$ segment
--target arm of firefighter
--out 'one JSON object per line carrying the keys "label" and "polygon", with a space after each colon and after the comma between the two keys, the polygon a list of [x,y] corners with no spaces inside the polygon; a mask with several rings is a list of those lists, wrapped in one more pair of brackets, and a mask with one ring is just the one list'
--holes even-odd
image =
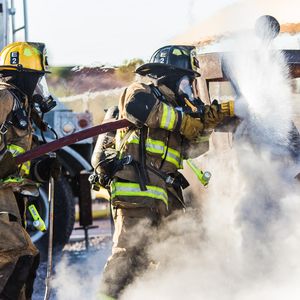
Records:
{"label": "arm of firefighter", "polygon": [[177,110],[173,107],[156,99],[154,95],[145,91],[139,91],[134,94],[125,105],[126,117],[127,119],[136,124],[142,124],[147,126],[150,128],[160,128],[171,131],[179,132],[183,135],[188,139],[194,139],[203,129],[203,125],[200,119],[197,119],[190,116]]}
{"label": "arm of firefighter", "polygon": [[214,129],[220,128],[219,124],[220,125],[224,124],[224,120],[228,122],[230,120],[236,120],[236,117],[234,115],[234,105],[233,101],[231,101],[219,104],[215,99],[211,105],[205,105],[203,114],[202,118],[204,129],[195,139],[188,141],[183,145],[183,158],[195,158],[205,153],[209,150],[209,140],[212,133]]}
{"label": "arm of firefighter", "polygon": [[17,167],[14,161],[14,159],[11,153],[7,151],[7,149],[5,139],[6,129],[6,125],[5,123],[10,112],[12,111],[13,107],[13,98],[11,94],[7,91],[5,90],[0,90],[0,132],[1,130],[0,137],[0,179],[4,178],[13,173],[17,170]]}

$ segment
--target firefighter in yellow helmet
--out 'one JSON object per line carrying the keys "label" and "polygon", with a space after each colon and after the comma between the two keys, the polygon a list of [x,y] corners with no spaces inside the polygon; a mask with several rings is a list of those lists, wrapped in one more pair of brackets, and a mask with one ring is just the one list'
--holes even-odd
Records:
{"label": "firefighter in yellow helmet", "polygon": [[[112,253],[105,267],[101,287],[101,294],[100,299],[118,298],[124,288],[131,283],[135,276],[149,265],[145,249],[151,240],[150,229],[157,226],[175,210],[183,210],[185,206],[181,190],[188,186],[188,182],[178,170],[182,168],[184,159],[191,157],[189,151],[192,145],[196,145],[198,150],[196,156],[208,150],[208,138],[214,128],[227,117],[233,116],[233,103],[229,102],[221,105],[214,101],[212,105],[204,105],[195,92],[195,79],[199,76],[198,69],[199,65],[196,55],[196,49],[192,46],[170,45],[158,49],[153,55],[150,62],[139,67],[135,72],[142,75],[142,81],[131,84],[123,93],[119,102],[119,118],[128,118],[135,126],[117,132],[115,146],[121,155],[122,168],[118,168],[110,184],[111,200],[115,225]],[[97,143],[92,160],[93,167],[101,166],[101,150]]]}
{"label": "firefighter in yellow helmet", "polygon": [[47,91],[45,78],[44,76],[47,72],[47,63],[45,49],[45,45],[41,43],[18,42],[7,45],[0,53],[0,237],[0,299],[31,299],[35,274],[39,261],[39,252],[32,243],[24,227],[25,201],[22,195],[37,194],[37,187],[27,178],[30,168],[30,162],[20,165],[15,164],[14,157],[30,149],[32,145],[32,126],[33,106],[38,107],[45,112],[53,107],[54,103]]}

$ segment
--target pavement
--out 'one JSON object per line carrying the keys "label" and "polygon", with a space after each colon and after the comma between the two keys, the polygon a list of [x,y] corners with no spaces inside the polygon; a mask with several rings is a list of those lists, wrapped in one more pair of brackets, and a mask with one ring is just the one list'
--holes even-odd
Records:
{"label": "pavement", "polygon": [[[68,244],[64,248],[61,254],[54,258],[53,278],[60,275],[63,262],[67,261],[67,266],[70,270],[74,269],[78,272],[77,276],[85,278],[100,278],[101,272],[110,253],[111,249],[111,229],[110,218],[105,218],[107,219],[95,220],[93,225],[98,227],[93,228],[88,231],[89,238],[88,236],[89,248],[87,252],[86,247],[86,242],[83,230],[76,230],[80,225],[76,223]],[[47,263],[43,261],[40,265],[38,270],[34,288],[33,300],[43,300],[45,291],[45,281],[47,270]],[[58,292],[52,288],[51,293],[50,300],[58,300],[62,298],[58,296]],[[90,262],[91,256],[96,263],[94,267],[86,267]]]}

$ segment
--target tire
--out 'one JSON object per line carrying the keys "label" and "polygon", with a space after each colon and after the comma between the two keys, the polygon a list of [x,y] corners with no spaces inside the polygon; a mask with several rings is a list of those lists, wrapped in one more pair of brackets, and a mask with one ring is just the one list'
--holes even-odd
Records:
{"label": "tire", "polygon": [[[75,218],[75,205],[72,190],[66,178],[60,176],[60,179],[55,182],[54,195],[54,216],[53,251],[54,255],[59,254],[68,241],[74,226]],[[34,203],[42,218],[45,222],[48,229],[49,221],[48,189],[48,185],[46,182],[40,189],[40,195],[38,198],[30,197],[29,201],[29,205]],[[32,222],[28,220],[28,231],[34,243],[40,251],[42,260],[47,259],[48,245],[48,237],[49,239],[48,231],[44,233],[35,230],[32,226]],[[26,219],[31,220],[30,215]]]}

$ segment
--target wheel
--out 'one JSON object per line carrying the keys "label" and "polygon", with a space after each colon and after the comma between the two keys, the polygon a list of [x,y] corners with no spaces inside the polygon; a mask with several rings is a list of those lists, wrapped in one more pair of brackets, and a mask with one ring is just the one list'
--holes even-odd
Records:
{"label": "wheel", "polygon": [[[53,248],[54,254],[58,254],[68,241],[74,226],[75,218],[75,205],[72,190],[66,178],[61,177],[58,181],[55,182],[54,195],[54,213]],[[35,230],[32,224],[32,219],[27,210],[27,229],[33,241],[40,251],[42,260],[47,259],[48,245],[48,231],[45,233]],[[42,219],[44,220],[48,229],[49,219],[48,188],[48,185],[46,182],[40,189],[40,197],[30,197],[27,205],[34,204],[36,207]]]}

